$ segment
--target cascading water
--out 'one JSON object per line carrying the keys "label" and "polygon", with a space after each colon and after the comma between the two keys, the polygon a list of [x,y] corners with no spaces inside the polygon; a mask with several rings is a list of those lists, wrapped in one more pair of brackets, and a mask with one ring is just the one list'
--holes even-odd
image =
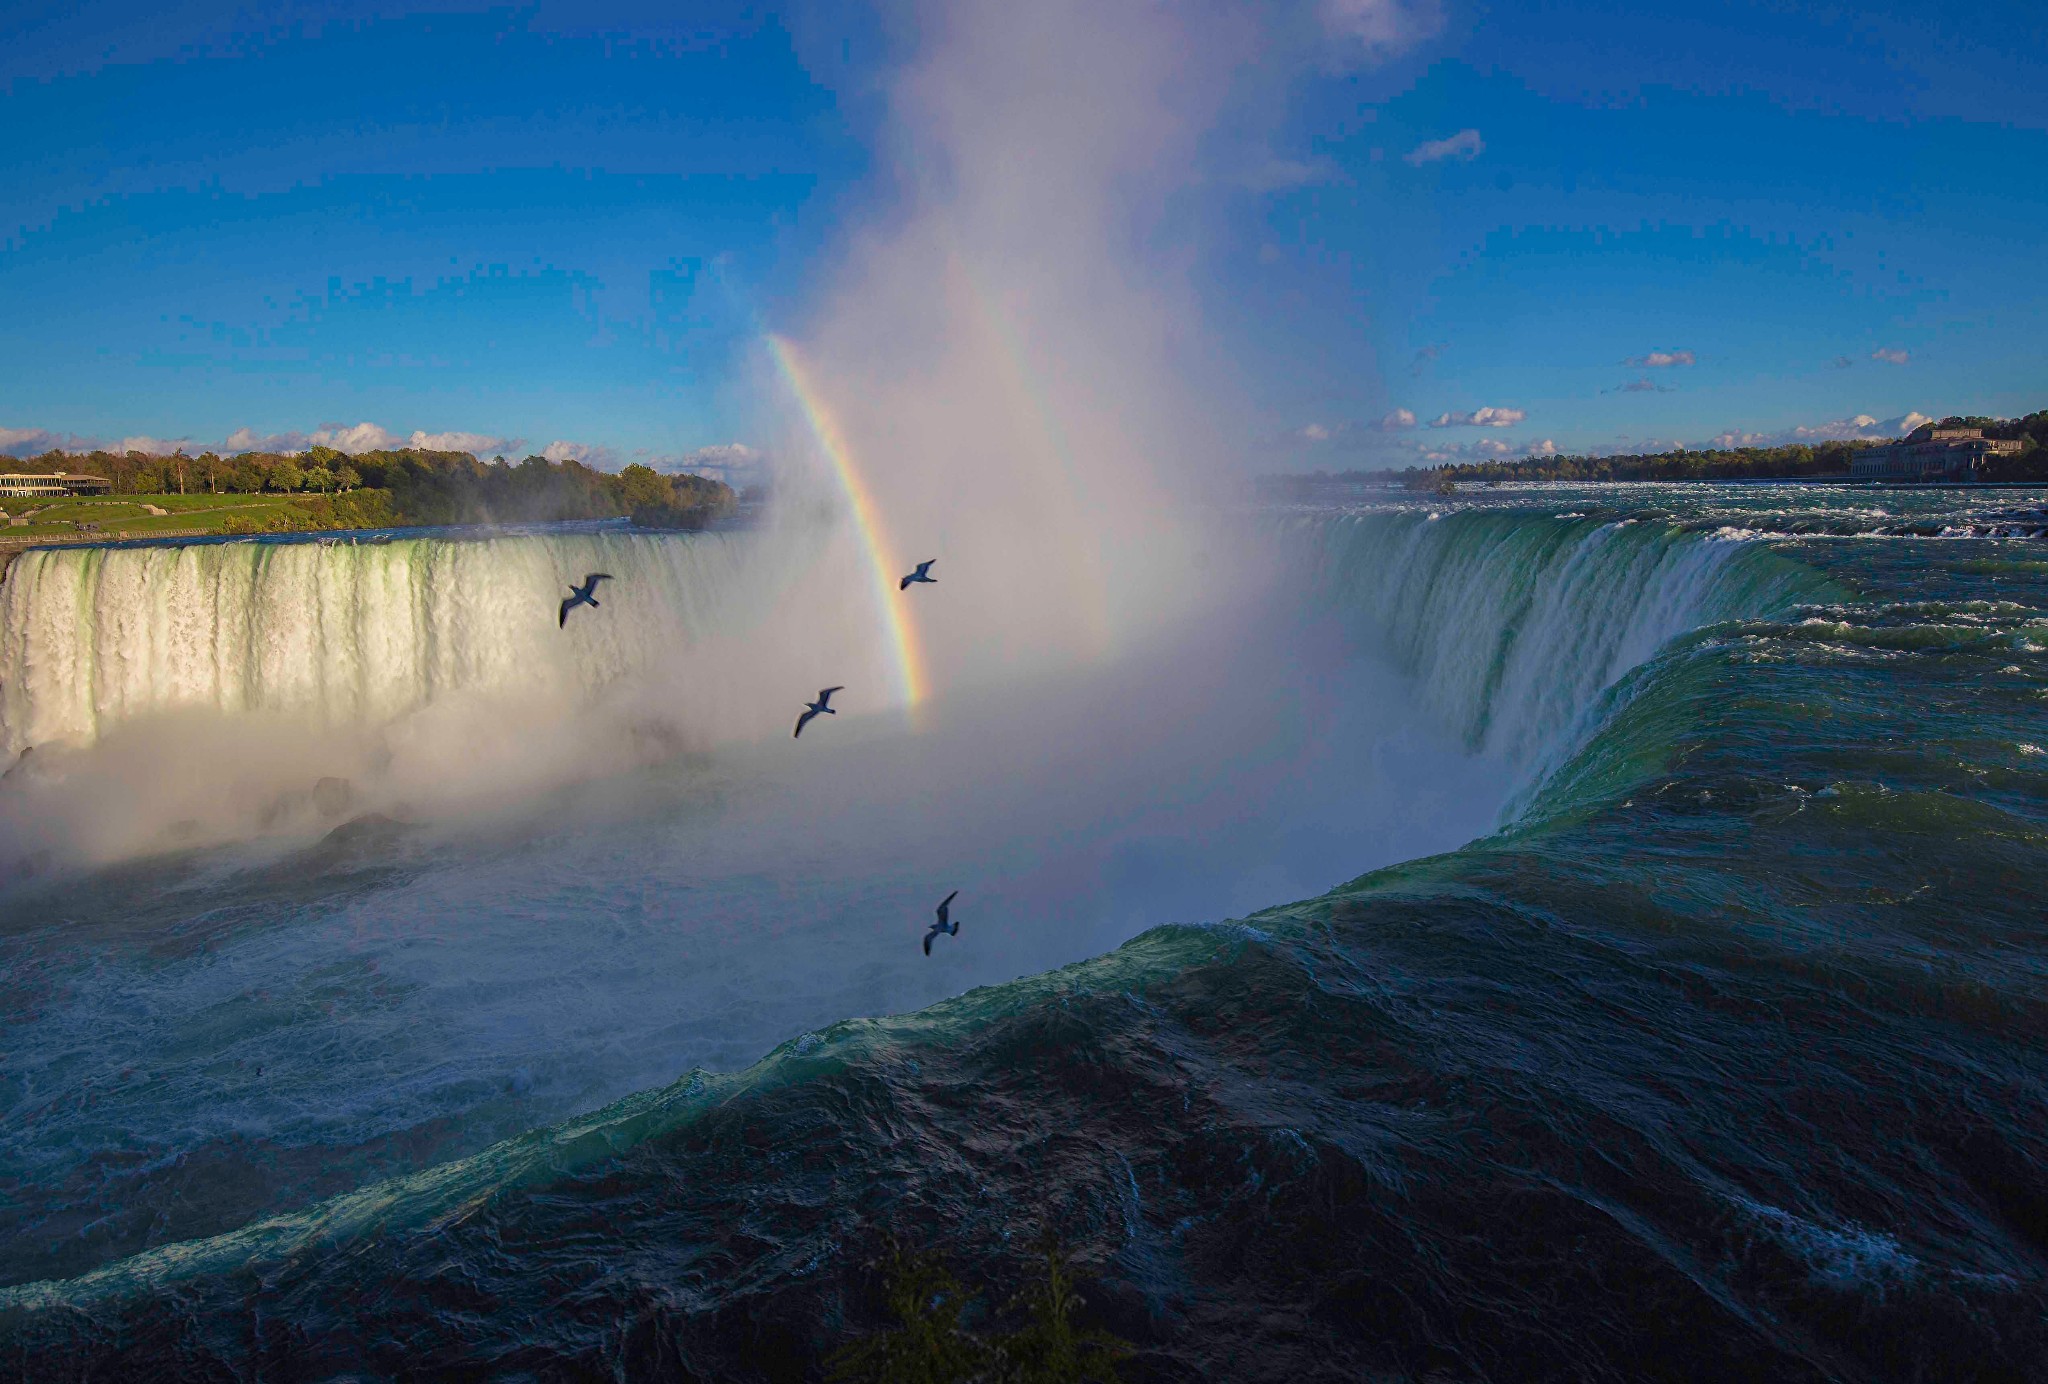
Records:
{"label": "cascading water", "polygon": [[1475,509],[1447,512],[1410,510],[1298,521],[1311,525],[1324,598],[1366,639],[1379,642],[1398,666],[1418,680],[1425,705],[1472,751],[1503,758],[1533,786],[1611,712],[1609,692],[1671,641],[1707,624],[1769,614],[1830,589],[1817,575],[1759,545],[1719,541],[1669,524]]}
{"label": "cascading water", "polygon": [[[822,521],[732,533],[652,534],[590,527],[501,536],[410,536],[359,542],[247,542],[30,551],[13,563],[0,590],[0,741],[19,781],[0,797],[0,876],[196,845],[329,830],[348,814],[430,819],[538,802],[569,784],[785,732],[790,692],[840,680],[858,689],[843,700],[857,717],[895,711],[901,694],[845,527]],[[605,571],[599,606],[557,615],[570,584]]]}
{"label": "cascading water", "polygon": [[[374,542],[254,542],[30,551],[13,564],[0,591],[0,745],[10,757],[35,744],[89,744],[120,722],[169,710],[291,714],[327,727],[382,724],[452,693],[530,696],[586,694],[646,668],[662,651],[684,649],[715,625],[740,583],[748,535],[655,536],[610,532],[489,539],[396,538]],[[601,593],[606,618],[579,612],[570,631],[556,627],[563,585],[595,570],[619,578]]]}

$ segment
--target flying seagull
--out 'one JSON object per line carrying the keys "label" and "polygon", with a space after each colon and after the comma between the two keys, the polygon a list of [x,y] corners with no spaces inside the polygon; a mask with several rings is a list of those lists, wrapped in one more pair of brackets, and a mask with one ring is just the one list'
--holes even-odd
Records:
{"label": "flying seagull", "polygon": [[570,588],[572,595],[561,603],[557,627],[565,626],[568,613],[575,607],[586,604],[596,609],[601,604],[593,597],[597,583],[602,580],[613,579],[610,574],[593,573],[587,575],[583,585],[579,587],[572,584]]}
{"label": "flying seagull", "polygon": [[917,583],[936,584],[937,579],[929,575],[929,570],[938,559],[933,559],[918,563],[914,572],[902,578],[899,583],[899,591],[907,590],[910,585]]}
{"label": "flying seagull", "polygon": [[936,911],[937,921],[930,928],[923,940],[924,954],[928,957],[931,953],[932,943],[935,937],[942,934],[957,935],[961,923],[949,919],[949,906],[959,891],[956,889],[939,904]]}
{"label": "flying seagull", "polygon": [[793,738],[800,736],[806,724],[820,714],[836,714],[836,710],[828,704],[833,693],[843,689],[842,685],[822,689],[819,693],[817,700],[806,704],[806,710],[798,717],[793,734]]}

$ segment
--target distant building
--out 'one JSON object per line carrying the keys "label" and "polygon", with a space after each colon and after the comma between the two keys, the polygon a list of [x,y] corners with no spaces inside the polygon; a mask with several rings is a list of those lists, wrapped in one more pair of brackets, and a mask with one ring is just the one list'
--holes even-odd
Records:
{"label": "distant building", "polygon": [[1851,471],[1854,478],[1920,480],[1973,478],[1989,456],[2017,453],[2025,444],[2018,440],[1986,439],[1978,427],[1922,427],[1896,443],[1860,451],[1852,458]]}
{"label": "distant building", "polygon": [[9,473],[0,475],[0,496],[25,497],[58,497],[70,495],[108,493],[111,489],[111,481],[102,477],[79,474],[31,474]]}

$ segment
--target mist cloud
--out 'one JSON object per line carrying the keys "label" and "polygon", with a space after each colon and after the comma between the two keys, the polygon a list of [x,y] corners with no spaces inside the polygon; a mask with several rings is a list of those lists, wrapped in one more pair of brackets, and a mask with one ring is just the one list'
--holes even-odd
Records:
{"label": "mist cloud", "polygon": [[1325,30],[1335,43],[1340,62],[1378,63],[1400,56],[1442,33],[1445,24],[1441,0],[1322,0],[1319,13]]}

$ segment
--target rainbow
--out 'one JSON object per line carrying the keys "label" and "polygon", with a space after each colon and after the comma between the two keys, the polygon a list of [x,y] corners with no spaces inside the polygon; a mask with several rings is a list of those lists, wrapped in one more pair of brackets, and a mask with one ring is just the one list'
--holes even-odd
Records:
{"label": "rainbow", "polygon": [[901,699],[906,708],[913,710],[929,696],[929,680],[924,655],[906,603],[898,597],[897,582],[906,565],[887,537],[876,502],[858,468],[853,453],[838,422],[822,398],[792,342],[771,333],[766,337],[772,354],[799,405],[818,446],[830,464],[850,508],[868,560],[876,602],[893,652]]}

